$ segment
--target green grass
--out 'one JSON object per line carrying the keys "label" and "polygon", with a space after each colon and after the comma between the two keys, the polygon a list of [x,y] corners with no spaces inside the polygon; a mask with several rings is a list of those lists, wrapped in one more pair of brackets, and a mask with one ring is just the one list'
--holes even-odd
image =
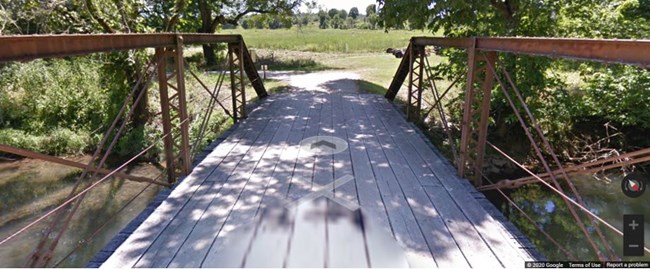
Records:
{"label": "green grass", "polygon": [[387,33],[382,30],[373,30],[351,29],[344,30],[338,29],[321,29],[309,27],[300,29],[296,28],[271,30],[267,29],[232,29],[224,30],[220,33],[227,34],[241,34],[249,48],[258,48],[300,51],[319,52],[353,53],[364,52],[383,52],[388,48],[405,47],[412,36],[430,35],[430,33],[419,31],[397,30],[392,30]]}

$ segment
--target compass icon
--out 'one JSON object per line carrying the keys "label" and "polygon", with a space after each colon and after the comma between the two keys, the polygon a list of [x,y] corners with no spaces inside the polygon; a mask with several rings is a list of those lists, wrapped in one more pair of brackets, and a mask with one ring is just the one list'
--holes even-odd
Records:
{"label": "compass icon", "polygon": [[647,186],[647,179],[646,175],[640,172],[635,171],[635,172],[629,174],[624,177],[621,183],[621,187],[624,194],[629,197],[634,198],[641,196],[644,193]]}

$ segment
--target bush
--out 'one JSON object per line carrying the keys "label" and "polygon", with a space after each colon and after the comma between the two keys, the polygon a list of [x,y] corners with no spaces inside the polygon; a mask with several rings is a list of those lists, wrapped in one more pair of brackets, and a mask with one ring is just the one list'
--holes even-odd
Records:
{"label": "bush", "polygon": [[69,129],[60,127],[55,129],[48,135],[41,139],[41,148],[50,154],[60,155],[61,154],[78,154],[83,152],[87,148],[90,141],[91,141],[89,133],[84,131],[79,131],[75,132]]}
{"label": "bush", "polygon": [[42,134],[31,134],[24,131],[10,128],[0,129],[0,144],[4,144],[28,150],[40,152],[47,154],[59,155],[62,154],[76,154],[81,153],[89,147],[94,141],[88,132],[80,131],[76,132],[66,128],[57,128],[48,133]]}
{"label": "bush", "polygon": [[101,82],[101,64],[90,59],[80,57],[73,60],[38,60],[26,63],[17,63],[6,66],[1,70],[0,79],[0,112],[0,126],[13,128],[40,133],[58,127],[63,127],[73,129],[93,130],[101,126],[106,117],[106,100],[108,100],[108,94]]}
{"label": "bush", "polygon": [[89,149],[96,144],[96,137],[91,136],[91,132],[102,128],[108,116],[109,91],[103,85],[102,63],[91,57],[79,57],[71,59],[37,60],[25,63],[14,63],[2,66],[0,73],[0,143],[49,154],[77,154]]}

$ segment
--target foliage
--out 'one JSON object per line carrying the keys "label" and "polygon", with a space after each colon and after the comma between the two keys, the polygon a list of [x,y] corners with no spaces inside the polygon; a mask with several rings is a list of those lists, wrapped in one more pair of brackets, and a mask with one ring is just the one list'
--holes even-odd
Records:
{"label": "foliage", "polygon": [[79,154],[88,149],[90,144],[97,141],[88,131],[73,131],[67,128],[58,127],[44,134],[35,134],[12,128],[6,128],[0,129],[0,144],[5,144],[24,149],[56,155],[65,154]]}
{"label": "foliage", "polygon": [[4,90],[0,91],[0,105],[3,109],[0,113],[0,126],[16,128],[23,128],[28,131],[42,133],[56,127],[66,127],[75,129],[92,130],[102,125],[108,116],[106,101],[109,95],[108,91],[103,87],[100,68],[101,64],[90,58],[77,58],[73,60],[38,60],[22,64],[11,64],[3,68],[0,74],[0,87]]}
{"label": "foliage", "polygon": [[352,7],[349,12],[349,16],[356,20],[359,15],[359,11],[357,7]]}
{"label": "foliage", "polygon": [[618,66],[618,67],[603,69],[594,69],[590,67],[583,67],[583,71],[586,75],[585,82],[585,91],[580,102],[576,102],[578,113],[582,113],[582,117],[591,117],[602,118],[612,123],[617,126],[639,126],[643,128],[650,129],[650,110],[647,109],[650,102],[650,72],[629,66]]}
{"label": "foliage", "polygon": [[332,18],[336,15],[340,13],[339,12],[337,9],[333,8],[329,10],[328,13],[329,17]]}
{"label": "foliage", "polygon": [[372,14],[375,14],[377,10],[377,8],[376,4],[371,4],[366,7],[366,15],[368,16]]}
{"label": "foliage", "polygon": [[[482,1],[478,0],[464,1],[443,0],[434,2],[420,0],[416,1],[381,1],[379,13],[382,25],[387,29],[398,28],[407,23],[413,28],[425,28],[435,32],[441,30],[449,37],[484,36],[555,36],[617,38],[645,38],[650,27],[647,0],[603,1],[576,0],[572,1],[540,1],[526,0]],[[498,66],[510,72],[517,87],[526,98],[526,102],[546,132],[556,144],[566,141],[574,122],[586,117],[599,117],[623,125],[647,126],[647,111],[640,105],[647,97],[646,72],[630,67],[622,68],[586,63],[581,71],[585,84],[577,86],[578,91],[569,91],[561,73],[575,66],[566,61],[558,62],[543,57],[521,56],[501,53],[498,60]],[[509,134],[508,130],[519,125],[501,90],[494,87],[491,114],[495,136],[502,139]],[[449,62],[435,66],[433,70],[449,80],[466,70],[467,55],[464,50],[446,49],[441,52],[449,58]],[[620,102],[612,108],[613,100],[607,96],[628,96],[625,102]],[[459,120],[460,110],[455,110],[455,118]]]}

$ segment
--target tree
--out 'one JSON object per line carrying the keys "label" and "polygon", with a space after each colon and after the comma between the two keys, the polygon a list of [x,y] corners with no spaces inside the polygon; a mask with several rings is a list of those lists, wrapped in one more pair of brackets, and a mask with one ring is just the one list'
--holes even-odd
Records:
{"label": "tree", "polygon": [[371,4],[366,7],[366,16],[370,16],[372,14],[376,14],[376,10],[377,10],[376,4]]}
{"label": "tree", "polygon": [[347,19],[348,15],[347,11],[343,9],[339,10],[339,17],[343,20]]}
{"label": "tree", "polygon": [[357,7],[352,7],[349,12],[349,16],[353,18],[352,19],[356,20],[359,15],[359,11]]}
{"label": "tree", "polygon": [[330,26],[333,28],[337,29],[341,28],[342,25],[344,21],[340,18],[339,14],[335,14],[332,18],[330,22]]}
{"label": "tree", "polygon": [[329,17],[332,18],[336,15],[340,13],[339,12],[337,9],[333,8],[329,10],[328,13]]}
{"label": "tree", "polygon": [[319,20],[319,28],[321,29],[325,29],[329,27],[329,18],[330,18],[327,12],[323,10],[319,10],[318,14]]}
{"label": "tree", "polygon": [[[301,4],[303,0],[278,0],[274,1],[252,0],[242,0],[234,1],[222,0],[216,1],[200,0],[190,1],[184,13],[186,22],[181,29],[187,31],[195,31],[199,33],[215,33],[217,28],[227,23],[234,25],[238,25],[240,20],[246,15],[253,13],[262,14],[290,14]],[[207,67],[217,65],[217,60],[214,45],[208,44],[202,45]],[[182,2],[187,0],[176,0]]]}
{"label": "tree", "polygon": [[379,21],[379,16],[375,13],[373,13],[367,16],[367,18],[368,25],[371,27],[369,28],[375,30]]}
{"label": "tree", "polygon": [[[106,33],[133,32],[140,33],[158,31],[156,30],[168,31],[176,26],[181,12],[185,6],[185,0],[179,0],[173,5],[166,6],[162,3],[156,2],[158,9],[150,2],[154,8],[149,11],[141,5],[140,1],[135,0],[125,1],[106,2],[102,1],[99,5],[92,0],[83,0],[88,14],[88,19],[87,23],[94,24],[99,31]],[[116,78],[111,87],[130,89],[136,85],[138,80],[142,76],[147,76],[146,72],[152,72],[144,69],[147,56],[144,50],[115,53],[106,69]],[[143,83],[136,88],[133,97],[135,108],[131,118],[134,129],[144,126],[151,116],[148,107],[148,96],[146,92],[137,104],[135,100],[139,93],[147,90],[147,86]],[[154,18],[169,18],[165,20],[150,20],[151,25],[146,24],[145,17]],[[124,86],[119,82],[125,82]],[[127,78],[122,80],[119,78]]]}

